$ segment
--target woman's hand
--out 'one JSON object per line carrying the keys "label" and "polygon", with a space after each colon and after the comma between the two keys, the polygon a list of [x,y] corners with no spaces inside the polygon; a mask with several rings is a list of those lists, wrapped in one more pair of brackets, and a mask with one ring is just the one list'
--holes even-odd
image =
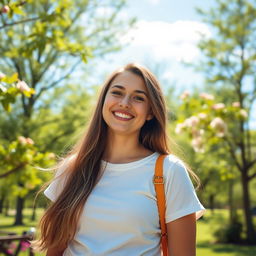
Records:
{"label": "woman's hand", "polygon": [[193,213],[180,218],[171,222],[167,223],[168,243],[168,248],[169,256],[195,256],[196,254],[196,215],[197,214]]}

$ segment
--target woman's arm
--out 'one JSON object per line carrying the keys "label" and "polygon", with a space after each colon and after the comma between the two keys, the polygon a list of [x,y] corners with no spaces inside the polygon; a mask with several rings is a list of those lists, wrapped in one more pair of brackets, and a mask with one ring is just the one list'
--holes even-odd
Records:
{"label": "woman's arm", "polygon": [[169,256],[195,256],[196,254],[196,217],[195,213],[193,213],[180,218],[171,222],[167,223],[168,242],[168,246]]}

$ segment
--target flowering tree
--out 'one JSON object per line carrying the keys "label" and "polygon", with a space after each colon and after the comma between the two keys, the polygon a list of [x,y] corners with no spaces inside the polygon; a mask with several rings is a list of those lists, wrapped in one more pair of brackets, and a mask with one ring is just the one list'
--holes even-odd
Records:
{"label": "flowering tree", "polygon": [[[183,123],[179,124],[178,130],[183,129],[183,126],[189,129],[191,135],[193,147],[199,152],[203,153],[205,139],[212,135],[211,143],[224,143],[228,153],[233,161],[240,176],[243,194],[244,214],[246,226],[246,239],[248,243],[256,244],[256,237],[252,219],[249,183],[256,177],[255,137],[250,126],[250,121],[252,117],[252,110],[256,97],[256,64],[256,43],[255,39],[256,33],[255,25],[256,5],[255,1],[243,0],[235,0],[229,1],[217,0],[215,6],[208,11],[197,9],[202,16],[204,21],[211,26],[213,34],[210,38],[203,37],[199,44],[202,55],[197,67],[204,72],[207,84],[212,86],[217,95],[222,95],[224,88],[229,88],[230,93],[229,98],[233,99],[233,103],[228,102],[215,102],[212,95],[204,94],[201,95],[202,101],[199,106],[195,103],[195,99],[186,100],[191,108],[193,111],[193,117]],[[191,125],[202,128],[195,130]],[[187,98],[186,92],[182,97]]]}
{"label": "flowering tree", "polygon": [[[40,153],[31,138],[26,138],[19,135],[18,139],[11,142],[8,141],[0,145],[0,163],[1,167],[0,174],[0,205],[3,206],[3,202],[13,197],[17,197],[17,209],[15,224],[19,225],[22,224],[22,214],[23,198],[27,195],[29,191],[42,182],[43,176],[38,175],[33,165],[45,165],[54,160],[54,153]],[[9,77],[0,72],[0,102],[8,114],[11,109],[11,104],[15,102],[16,99],[20,94],[30,98],[34,91],[23,81],[19,81],[17,73],[16,73]]]}
{"label": "flowering tree", "polygon": [[19,225],[23,224],[22,219],[22,212],[24,200],[23,199],[28,195],[29,191],[33,190],[37,186],[46,180],[47,174],[41,175],[35,168],[35,166],[43,166],[52,164],[56,156],[52,153],[43,153],[39,152],[37,147],[34,145],[34,141],[30,138],[26,138],[20,135],[17,140],[7,143],[0,145],[0,161],[1,169],[0,174],[1,196],[1,200],[6,199],[3,201],[16,197],[17,199],[16,210],[15,225]]}
{"label": "flowering tree", "polygon": [[11,108],[11,103],[14,103],[18,95],[23,95],[26,97],[31,97],[31,95],[35,93],[34,89],[30,88],[24,81],[20,81],[18,78],[18,74],[16,73],[9,77],[4,74],[5,73],[0,72],[0,102],[5,110],[9,112],[10,112]]}
{"label": "flowering tree", "polygon": [[[182,113],[189,113],[190,116],[180,118],[175,129],[176,133],[187,132],[191,140],[191,145],[195,151],[202,154],[206,154],[216,146],[226,148],[226,151],[229,155],[232,162],[230,165],[235,165],[237,170],[239,171],[243,188],[243,193],[247,193],[244,197],[248,200],[244,207],[245,214],[249,211],[250,213],[250,205],[249,182],[256,176],[253,167],[255,159],[251,159],[249,154],[242,155],[244,151],[249,152],[252,150],[252,145],[246,134],[251,132],[249,130],[241,130],[240,122],[248,122],[248,110],[241,107],[241,103],[237,101],[229,104],[225,104],[222,102],[216,102],[215,98],[213,95],[206,93],[202,93],[199,95],[190,96],[190,92],[186,91],[180,96],[184,103],[180,106]],[[248,179],[244,180],[244,175],[247,175]],[[241,145],[241,138],[245,139]]]}

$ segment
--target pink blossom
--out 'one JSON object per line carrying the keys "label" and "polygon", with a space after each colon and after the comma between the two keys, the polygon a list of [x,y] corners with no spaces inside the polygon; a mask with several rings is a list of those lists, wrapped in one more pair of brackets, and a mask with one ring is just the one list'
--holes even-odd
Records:
{"label": "pink blossom", "polygon": [[26,145],[27,143],[27,139],[25,137],[21,136],[20,137],[19,135],[18,140],[22,145]]}
{"label": "pink blossom", "polygon": [[192,130],[192,132],[193,138],[200,137],[206,132],[202,129],[196,129]]}
{"label": "pink blossom", "polygon": [[195,151],[196,152],[203,153],[204,151],[203,145],[203,141],[202,137],[195,137],[197,138],[193,138],[191,142],[191,144],[193,148]]}
{"label": "pink blossom", "polygon": [[248,119],[248,114],[246,110],[245,109],[241,109],[239,112],[239,113],[242,117],[246,119],[247,117]]}
{"label": "pink blossom", "polygon": [[180,134],[182,131],[184,127],[185,129],[185,124],[183,123],[179,123],[176,125],[175,132],[176,134]]}
{"label": "pink blossom", "polygon": [[183,100],[189,97],[190,95],[189,91],[185,90],[187,91],[185,91],[181,94],[180,98]]}
{"label": "pink blossom", "polygon": [[0,79],[3,79],[6,75],[4,73],[0,72]]}
{"label": "pink blossom", "polygon": [[209,100],[214,100],[214,96],[210,94],[205,93],[201,93],[200,96],[202,99]]}
{"label": "pink blossom", "polygon": [[24,136],[20,136],[19,135],[18,140],[22,145],[28,145],[26,144],[30,145],[33,145],[34,143],[34,141],[30,138],[25,138]]}
{"label": "pink blossom", "polygon": [[28,250],[26,249],[30,247],[30,243],[27,241],[21,241],[21,251],[23,251]]}
{"label": "pink blossom", "polygon": [[227,130],[227,126],[225,122],[219,117],[214,118],[211,122],[210,125],[210,127],[217,131],[216,135],[219,137],[223,137],[225,134]]}
{"label": "pink blossom", "polygon": [[0,90],[5,93],[7,91],[7,87],[6,89],[1,83],[0,86]]}
{"label": "pink blossom", "polygon": [[34,144],[34,141],[30,138],[26,138],[26,140],[27,144],[32,145]]}
{"label": "pink blossom", "polygon": [[16,86],[21,92],[28,91],[30,91],[30,89],[28,85],[27,86],[26,82],[22,81],[19,81]]}
{"label": "pink blossom", "polygon": [[11,256],[13,254],[14,250],[10,249],[5,250],[7,251],[7,254],[8,252]]}
{"label": "pink blossom", "polygon": [[198,117],[196,116],[192,116],[190,117],[184,121],[184,125],[187,127],[192,127],[198,125],[200,121]]}
{"label": "pink blossom", "polygon": [[212,107],[212,109],[216,110],[220,110],[224,108],[225,108],[225,104],[223,103],[216,103],[218,104],[214,104]]}
{"label": "pink blossom", "polygon": [[241,106],[240,103],[241,102],[234,102],[233,101],[232,106],[235,107],[239,108]]}
{"label": "pink blossom", "polygon": [[9,6],[6,5],[2,7],[1,12],[4,13],[8,13],[10,10]]}
{"label": "pink blossom", "polygon": [[199,112],[198,117],[203,120],[207,118],[207,114],[205,113],[200,113]]}

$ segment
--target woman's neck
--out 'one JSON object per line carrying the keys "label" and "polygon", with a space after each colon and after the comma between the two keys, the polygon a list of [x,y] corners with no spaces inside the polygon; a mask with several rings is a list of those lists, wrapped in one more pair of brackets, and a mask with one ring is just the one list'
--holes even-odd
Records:
{"label": "woman's neck", "polygon": [[125,136],[113,134],[108,134],[107,145],[104,153],[103,160],[113,163],[125,163],[135,161],[145,157],[153,153],[153,152],[147,149],[142,145],[139,142],[139,141],[138,137],[132,136]]}

